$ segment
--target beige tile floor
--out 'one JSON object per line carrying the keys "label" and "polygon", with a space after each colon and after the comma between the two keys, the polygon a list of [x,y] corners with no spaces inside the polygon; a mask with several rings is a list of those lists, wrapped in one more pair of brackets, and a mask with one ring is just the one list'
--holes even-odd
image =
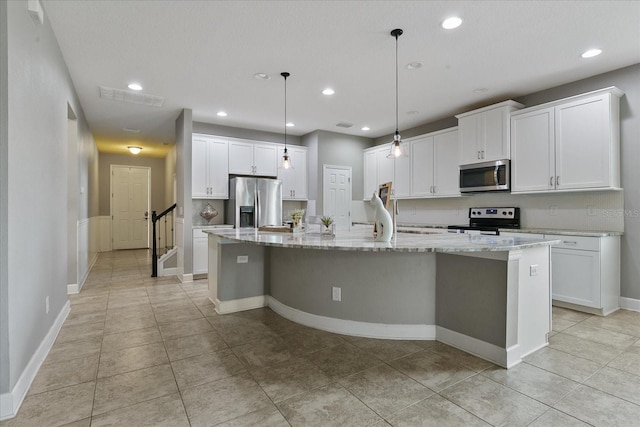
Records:
{"label": "beige tile floor", "polygon": [[70,297],[72,308],[55,344],[37,376],[16,418],[3,422],[1,426],[215,426],[473,426],[500,425],[511,426],[640,426],[640,312],[621,311],[604,318],[557,308],[553,309],[554,329],[549,346],[526,358],[525,362],[508,371],[440,343],[429,341],[393,341],[348,337],[307,328],[288,321],[267,308],[223,316],[217,315],[208,299],[206,280],[181,285],[174,279],[151,279],[148,251],[123,251],[100,254],[81,294]]}

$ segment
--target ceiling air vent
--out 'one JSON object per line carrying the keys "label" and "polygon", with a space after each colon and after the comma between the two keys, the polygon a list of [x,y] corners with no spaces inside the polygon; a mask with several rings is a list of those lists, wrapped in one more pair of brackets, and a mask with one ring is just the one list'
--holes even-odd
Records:
{"label": "ceiling air vent", "polygon": [[152,95],[123,90],[119,89],[100,86],[100,98],[122,102],[155,107],[162,107],[164,102],[164,98]]}
{"label": "ceiling air vent", "polygon": [[337,127],[348,128],[352,127],[354,125],[351,123],[344,122],[340,122],[336,124]]}

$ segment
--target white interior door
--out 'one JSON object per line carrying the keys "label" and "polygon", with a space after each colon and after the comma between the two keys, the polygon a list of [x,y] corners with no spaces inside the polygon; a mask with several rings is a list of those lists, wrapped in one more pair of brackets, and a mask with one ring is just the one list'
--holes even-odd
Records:
{"label": "white interior door", "polygon": [[333,217],[336,226],[336,230],[350,230],[351,224],[350,210],[351,206],[351,167],[337,166],[323,165],[323,215]]}
{"label": "white interior door", "polygon": [[112,217],[112,231],[113,249],[149,248],[149,220],[150,168],[145,167],[121,166],[111,165],[111,179],[112,199],[111,207]]}

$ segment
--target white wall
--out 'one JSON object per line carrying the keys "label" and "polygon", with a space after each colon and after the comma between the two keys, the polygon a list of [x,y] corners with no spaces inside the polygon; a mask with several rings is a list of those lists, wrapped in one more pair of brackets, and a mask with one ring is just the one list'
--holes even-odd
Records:
{"label": "white wall", "polygon": [[[85,192],[78,196],[78,219],[84,219],[90,214],[91,206],[95,206],[97,195],[89,194],[89,177],[95,176],[95,148],[69,75],[57,42],[46,18],[43,25],[37,25],[30,19],[26,1],[2,2],[7,11],[0,24],[7,32],[7,61],[2,61],[2,65],[7,64],[7,154],[0,168],[4,174],[6,167],[6,216],[2,216],[2,229],[7,229],[6,240],[1,245],[7,249],[6,262],[2,259],[4,277],[0,283],[3,297],[2,312],[2,355],[0,391],[3,397],[11,393],[24,374],[31,360],[67,304],[67,199],[69,191],[67,184],[67,117],[69,104],[78,117],[78,147],[87,156],[78,159],[78,178],[85,186]],[[45,314],[45,299],[48,295],[50,302],[50,312]],[[80,183],[75,187],[79,194]]]}

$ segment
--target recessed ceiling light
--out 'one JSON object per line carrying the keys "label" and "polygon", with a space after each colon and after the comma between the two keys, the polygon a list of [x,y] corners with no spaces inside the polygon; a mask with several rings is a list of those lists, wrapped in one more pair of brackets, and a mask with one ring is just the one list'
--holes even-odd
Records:
{"label": "recessed ceiling light", "polygon": [[462,19],[458,17],[452,17],[445,19],[442,23],[442,28],[447,29],[454,29],[460,26],[462,22]]}
{"label": "recessed ceiling light", "polygon": [[406,68],[409,70],[413,70],[421,68],[423,65],[422,63],[418,62],[413,62],[408,64],[407,63]]}
{"label": "recessed ceiling light", "polygon": [[369,127],[365,126],[360,129],[363,131],[369,131],[370,129]]}
{"label": "recessed ceiling light", "polygon": [[259,72],[261,73],[258,73],[254,74],[255,79],[268,80],[271,78],[268,74]]}
{"label": "recessed ceiling light", "polygon": [[122,128],[123,131],[127,133],[133,133],[135,134],[140,133],[140,129],[126,128]]}
{"label": "recessed ceiling light", "polygon": [[227,113],[223,111],[219,111],[217,114],[217,116],[224,117],[228,116],[227,115]]}
{"label": "recessed ceiling light", "polygon": [[288,127],[294,127],[294,123],[290,122],[287,122],[286,125]]}
{"label": "recessed ceiling light", "polygon": [[327,95],[332,95],[336,92],[334,90],[330,88],[327,88],[322,91],[322,94]]}
{"label": "recessed ceiling light", "polygon": [[477,88],[472,91],[475,93],[484,93],[488,91],[488,89],[483,87],[479,88]]}
{"label": "recessed ceiling light", "polygon": [[138,91],[142,90],[142,86],[140,84],[136,83],[132,83],[128,85],[128,88],[132,90]]}
{"label": "recessed ceiling light", "polygon": [[597,56],[601,54],[603,52],[599,49],[590,49],[581,54],[581,57],[584,58],[589,58]]}

